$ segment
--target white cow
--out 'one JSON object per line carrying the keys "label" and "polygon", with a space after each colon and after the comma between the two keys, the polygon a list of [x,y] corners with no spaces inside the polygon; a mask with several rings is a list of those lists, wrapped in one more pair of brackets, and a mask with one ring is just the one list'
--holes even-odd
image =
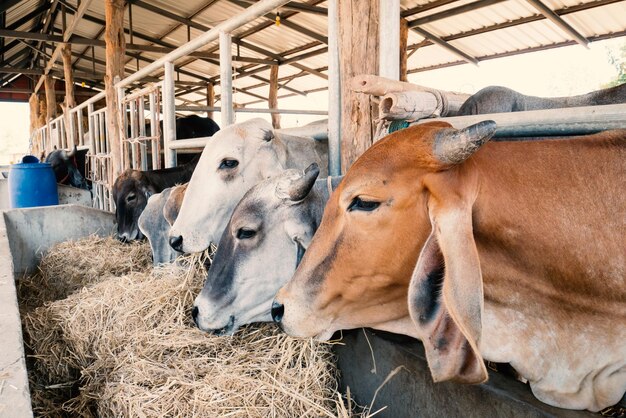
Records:
{"label": "white cow", "polygon": [[291,278],[318,226],[332,189],[338,185],[342,177],[317,180],[319,169],[313,164],[304,171],[290,169],[260,183],[249,190],[237,205],[221,238],[204,286],[194,303],[193,316],[198,327],[204,331],[220,334],[233,334],[240,326],[251,323],[271,321],[271,305],[276,292]]}
{"label": "white cow", "polygon": [[175,249],[186,253],[203,251],[212,243],[217,243],[237,203],[250,188],[261,181],[289,168],[303,169],[313,163],[318,163],[322,177],[327,175],[327,159],[328,147],[327,142],[321,142],[311,138],[297,137],[275,132],[269,123],[262,119],[254,119],[226,127],[214,135],[210,143],[205,147],[188,187],[179,215],[170,232],[170,244]]}

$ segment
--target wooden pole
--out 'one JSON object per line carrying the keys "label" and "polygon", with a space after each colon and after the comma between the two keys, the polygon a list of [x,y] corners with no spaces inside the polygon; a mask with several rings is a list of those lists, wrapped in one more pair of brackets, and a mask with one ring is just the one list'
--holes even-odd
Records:
{"label": "wooden pole", "polygon": [[107,133],[109,141],[111,156],[111,169],[109,181],[112,185],[113,180],[121,173],[121,151],[120,118],[117,93],[114,85],[115,77],[124,78],[125,41],[123,23],[125,8],[125,0],[105,0],[105,25],[106,63],[105,85],[107,109]]}
{"label": "wooden pole", "polygon": [[409,29],[407,20],[401,17],[400,22],[400,47],[399,58],[400,62],[399,66],[400,70],[400,81],[408,82],[407,74],[408,68],[407,64],[408,58],[407,52],[408,40],[408,33]]}
{"label": "wooden pole", "polygon": [[56,117],[56,100],[54,87],[55,81],[50,75],[44,77],[46,101],[46,122],[50,121]]}
{"label": "wooden pole", "polygon": [[31,151],[32,155],[39,156],[42,150],[42,148],[38,137],[34,136],[34,132],[40,127],[40,116],[39,114],[40,110],[39,97],[36,93],[32,93],[29,99],[30,119],[30,136],[32,140],[32,147]]}
{"label": "wooden pole", "polygon": [[[209,82],[207,85],[207,106],[210,107],[214,107],[215,105],[215,96],[214,87],[213,83]],[[213,119],[214,113],[213,111],[207,111],[207,117]]]}
{"label": "wooden pole", "polygon": [[[270,72],[270,78],[269,89],[268,104],[270,109],[278,109],[278,73],[279,65],[272,65]],[[280,113],[272,113],[271,115],[273,128],[276,129],[280,129]]]}
{"label": "wooden pole", "polygon": [[64,44],[61,50],[61,54],[63,63],[65,91],[65,96],[63,110],[65,121],[66,132],[68,136],[68,144],[70,147],[74,145],[79,145],[78,138],[76,134],[77,128],[72,117],[69,110],[73,109],[76,105],[74,93],[74,81],[72,63],[71,44]]}
{"label": "wooden pole", "polygon": [[379,111],[373,100],[372,96],[350,90],[350,79],[357,74],[378,74],[379,56],[379,1],[345,0],[338,0],[338,12],[340,37],[339,41],[342,108],[341,119],[342,126],[341,133],[341,167],[344,174],[351,165],[372,143],[374,135],[374,120]]}

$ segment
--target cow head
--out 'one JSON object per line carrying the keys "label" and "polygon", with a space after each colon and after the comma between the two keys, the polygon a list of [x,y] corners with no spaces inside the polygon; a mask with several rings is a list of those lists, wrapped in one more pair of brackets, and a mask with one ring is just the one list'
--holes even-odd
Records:
{"label": "cow head", "polygon": [[238,203],[220,241],[204,287],[194,302],[194,319],[199,327],[203,330],[220,334],[234,332],[240,326],[249,323],[271,321],[270,311],[273,299],[277,291],[292,275],[314,234],[323,210],[323,201],[319,195],[311,192],[319,173],[318,164],[312,164],[304,172],[291,169],[258,184],[246,193],[242,200]]}
{"label": "cow head", "polygon": [[149,241],[152,253],[153,263],[155,266],[169,263],[175,260],[178,254],[170,247],[168,240],[169,230],[170,226],[165,219],[163,211],[166,204],[174,188],[168,188],[159,193],[150,196],[144,209],[138,219],[138,226],[141,232]]}
{"label": "cow head", "polygon": [[122,242],[143,239],[144,235],[139,228],[138,224],[138,220],[147,203],[150,196],[157,192],[145,177],[141,171],[129,169],[121,174],[116,180],[112,189],[112,193],[116,208],[117,236]]}
{"label": "cow head", "polygon": [[486,379],[486,371],[477,347],[481,336],[482,278],[472,231],[472,204],[477,192],[477,175],[471,170],[472,160],[466,161],[495,131],[495,122],[486,121],[459,131],[442,122],[420,125],[392,134],[375,144],[356,161],[328,203],[320,227],[292,280],[278,292],[272,308],[272,316],[287,333],[296,336],[328,339],[336,330],[360,327],[370,327],[416,336],[424,342],[433,378],[437,381],[452,379],[467,382],[479,382]]}
{"label": "cow head", "polygon": [[62,184],[71,185],[71,186],[88,190],[89,187],[85,179],[78,169],[76,159],[78,153],[76,145],[70,153],[65,150],[58,150],[56,149],[47,156],[45,161],[51,165],[56,177],[57,183]]}
{"label": "cow head", "polygon": [[271,125],[262,119],[255,119],[230,126],[216,133],[209,144],[205,147],[189,183],[180,211],[180,215],[172,227],[170,234],[170,241],[175,249],[185,252],[197,252],[205,250],[210,244],[218,241],[235,206],[247,190],[262,180],[280,171],[282,167],[273,143],[275,139]]}

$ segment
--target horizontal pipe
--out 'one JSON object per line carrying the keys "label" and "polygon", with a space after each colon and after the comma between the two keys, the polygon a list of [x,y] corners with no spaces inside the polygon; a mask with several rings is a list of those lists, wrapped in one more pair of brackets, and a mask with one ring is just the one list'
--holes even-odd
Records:
{"label": "horizontal pipe", "polygon": [[610,129],[626,129],[626,104],[614,104],[610,105],[576,107],[561,109],[549,109],[519,112],[500,113],[442,118],[424,119],[411,124],[413,125],[436,121],[442,121],[450,123],[454,128],[460,129],[485,120],[494,120],[497,125],[496,137],[523,137],[569,135],[581,135],[594,133]]}
{"label": "horizontal pipe", "polygon": [[[314,115],[328,115],[328,111],[307,110],[287,109],[275,109],[253,108],[238,108],[233,111],[240,113],[268,113],[291,114]],[[176,106],[176,111],[200,111],[205,112],[207,111],[220,112],[222,107],[199,106]]]}
{"label": "horizontal pipe", "polygon": [[117,83],[115,88],[121,88],[141,79],[146,76],[159,69],[167,62],[173,62],[178,59],[188,55],[193,52],[218,38],[220,32],[225,32],[229,33],[247,24],[253,20],[270,12],[289,2],[289,0],[264,0],[247,8],[240,13],[216,26],[210,30],[197,37],[171,52],[153,62],[142,69]]}

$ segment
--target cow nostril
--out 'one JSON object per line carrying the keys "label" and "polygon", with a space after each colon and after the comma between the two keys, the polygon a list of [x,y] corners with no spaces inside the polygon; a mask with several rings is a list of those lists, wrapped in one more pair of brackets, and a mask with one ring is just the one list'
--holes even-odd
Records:
{"label": "cow nostril", "polygon": [[127,237],[124,235],[118,235],[118,240],[123,243],[127,243],[128,241]]}
{"label": "cow nostril", "polygon": [[283,317],[284,313],[284,305],[274,301],[272,305],[271,311],[271,315],[274,322],[279,323],[280,323]]}
{"label": "cow nostril", "polygon": [[199,311],[198,307],[196,306],[194,306],[192,310],[192,317],[194,322],[197,326],[197,319]]}
{"label": "cow nostril", "polygon": [[180,236],[176,236],[170,237],[170,238],[169,242],[171,247],[175,250],[182,253],[182,249],[183,237],[179,235]]}

